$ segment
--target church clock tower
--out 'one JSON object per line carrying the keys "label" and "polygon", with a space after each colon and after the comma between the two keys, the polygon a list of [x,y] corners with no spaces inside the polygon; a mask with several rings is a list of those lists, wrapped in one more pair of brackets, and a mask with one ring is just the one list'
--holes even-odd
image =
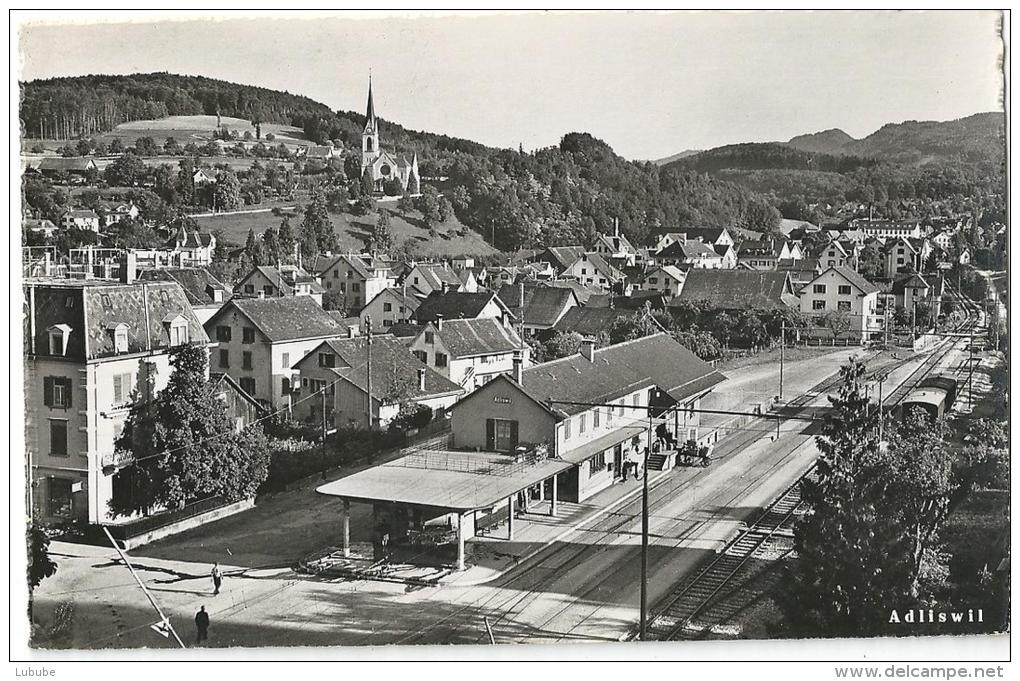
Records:
{"label": "church clock tower", "polygon": [[369,168],[380,154],[379,141],[379,133],[377,120],[375,115],[372,91],[371,76],[369,82],[366,122],[362,137],[362,170]]}

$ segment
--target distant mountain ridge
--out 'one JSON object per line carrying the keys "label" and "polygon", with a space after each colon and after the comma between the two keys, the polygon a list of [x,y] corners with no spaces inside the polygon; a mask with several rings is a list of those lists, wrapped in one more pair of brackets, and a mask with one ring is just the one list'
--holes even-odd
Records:
{"label": "distant mountain ridge", "polygon": [[725,145],[700,152],[684,151],[657,161],[657,165],[666,165],[677,161],[720,156],[724,151],[739,147],[749,148],[753,145],[784,146],[801,152],[831,156],[851,156],[905,164],[920,164],[936,161],[961,161],[966,163],[999,162],[1004,158],[1004,114],[1000,112],[985,112],[950,121],[907,121],[887,124],[868,136],[858,139],[837,128],[796,136],[785,142]]}
{"label": "distant mountain ridge", "polygon": [[812,153],[820,153],[834,155],[842,153],[845,147],[857,140],[838,127],[820,132],[795,136],[785,144],[799,150]]}

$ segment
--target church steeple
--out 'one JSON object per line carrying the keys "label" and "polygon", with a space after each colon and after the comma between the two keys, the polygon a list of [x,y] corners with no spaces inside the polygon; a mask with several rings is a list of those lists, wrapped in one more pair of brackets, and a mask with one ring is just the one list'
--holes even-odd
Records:
{"label": "church steeple", "polygon": [[377,126],[373,100],[371,74],[369,80],[368,97],[367,104],[365,133],[375,132],[377,130]]}
{"label": "church steeple", "polygon": [[372,82],[370,73],[367,107],[366,114],[366,123],[362,137],[362,160],[361,165],[363,170],[370,167],[379,156],[381,152],[379,145],[379,133],[378,126],[375,114],[372,90]]}

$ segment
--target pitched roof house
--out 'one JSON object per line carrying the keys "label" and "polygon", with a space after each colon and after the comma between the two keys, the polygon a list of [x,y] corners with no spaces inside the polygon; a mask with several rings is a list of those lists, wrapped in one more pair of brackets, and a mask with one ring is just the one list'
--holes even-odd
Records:
{"label": "pitched roof house", "polygon": [[553,327],[568,310],[579,305],[578,297],[571,288],[565,288],[520,282],[516,284],[506,284],[500,288],[498,296],[522,326],[526,334]]}
{"label": "pitched roof house", "polygon": [[798,299],[789,274],[785,272],[738,269],[732,270],[717,270],[693,269],[688,272],[681,293],[668,304],[674,305],[680,301],[697,301],[706,303],[715,309],[772,309],[798,306]]}
{"label": "pitched roof house", "polygon": [[325,419],[331,428],[355,427],[369,428],[368,397],[371,393],[371,428],[385,428],[397,416],[403,403],[412,403],[424,406],[436,411],[442,411],[464,393],[463,389],[417,359],[401,339],[384,335],[327,340],[317,345],[295,363],[300,394],[303,398],[325,391],[325,399],[305,399],[294,409],[295,418],[318,425],[323,419],[322,404],[326,405]]}

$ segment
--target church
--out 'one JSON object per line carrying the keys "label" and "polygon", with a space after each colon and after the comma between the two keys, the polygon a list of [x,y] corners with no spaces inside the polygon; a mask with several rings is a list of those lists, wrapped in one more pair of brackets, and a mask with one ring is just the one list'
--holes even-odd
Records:
{"label": "church", "polygon": [[371,78],[369,84],[366,123],[362,137],[362,155],[361,166],[363,174],[368,173],[377,191],[383,191],[385,182],[394,178],[398,181],[402,190],[409,190],[416,195],[420,190],[420,181],[417,154],[413,155],[409,162],[404,156],[389,153],[381,149],[379,139],[379,126],[375,114],[373,100]]}

